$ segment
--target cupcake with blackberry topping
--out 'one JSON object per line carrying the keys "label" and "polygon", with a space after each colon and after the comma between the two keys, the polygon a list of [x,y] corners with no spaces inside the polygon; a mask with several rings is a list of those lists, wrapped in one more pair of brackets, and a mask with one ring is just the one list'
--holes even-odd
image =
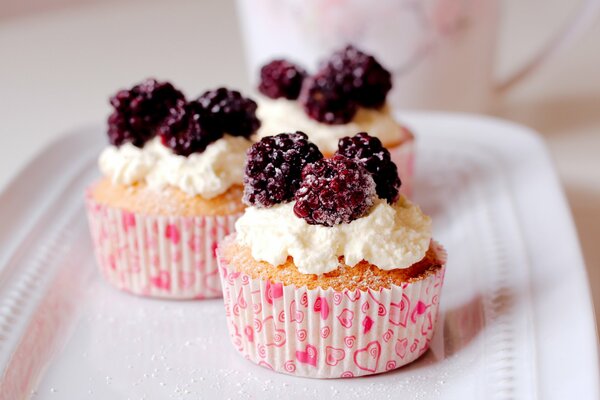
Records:
{"label": "cupcake with blackberry topping", "polygon": [[363,132],[351,137],[342,138],[334,155],[326,159],[305,134],[298,132],[263,138],[249,149],[246,163],[244,183],[244,201],[248,206],[236,224],[236,233],[224,239],[217,249],[229,332],[234,347],[246,358],[262,366],[279,372],[317,378],[349,377],[374,374],[392,370],[415,360],[427,350],[434,332],[446,260],[444,249],[431,239],[431,221],[419,208],[399,193],[401,183],[396,166],[380,140]]}
{"label": "cupcake with blackberry topping", "polygon": [[261,70],[258,89],[261,94],[259,98],[258,115],[263,124],[256,135],[260,138],[282,132],[300,130],[308,133],[310,140],[316,144],[327,158],[336,152],[338,140],[366,130],[370,135],[378,138],[390,152],[404,180],[402,190],[403,194],[410,194],[412,183],[414,137],[408,129],[397,121],[386,101],[387,95],[392,87],[391,74],[372,56],[352,46],[348,46],[335,52],[327,59],[323,61],[317,71],[311,76],[301,67],[287,60],[278,59],[266,64]]}
{"label": "cupcake with blackberry topping", "polygon": [[181,92],[168,83],[149,79],[128,90],[120,90],[111,100],[113,111],[108,120],[109,145],[100,153],[99,164],[103,177],[88,189],[86,198],[90,227],[101,272],[108,281],[119,288],[135,294],[167,298],[204,298],[220,296],[221,292],[214,252],[218,241],[234,229],[234,223],[245,207],[242,202],[245,153],[251,144],[250,137],[260,125],[255,113],[256,103],[237,92],[222,88],[208,91],[195,100],[187,101]]}

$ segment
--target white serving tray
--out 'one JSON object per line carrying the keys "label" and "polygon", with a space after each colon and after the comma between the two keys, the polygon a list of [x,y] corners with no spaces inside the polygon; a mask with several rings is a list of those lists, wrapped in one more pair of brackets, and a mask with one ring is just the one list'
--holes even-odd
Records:
{"label": "white serving tray", "polygon": [[0,399],[204,399],[225,398],[258,399],[276,398],[363,399],[600,399],[595,327],[586,274],[569,211],[542,140],[528,129],[499,120],[455,114],[406,114],[400,116],[418,135],[415,198],[434,219],[435,238],[447,247],[449,260],[438,328],[430,350],[417,362],[393,372],[371,377],[341,380],[312,380],[276,374],[243,360],[230,345],[221,300],[179,302],[144,299],[118,292],[103,282],[96,271],[83,208],[83,189],[97,177],[95,160],[105,140],[102,126],[84,128],[53,143],[16,177],[0,198]]}

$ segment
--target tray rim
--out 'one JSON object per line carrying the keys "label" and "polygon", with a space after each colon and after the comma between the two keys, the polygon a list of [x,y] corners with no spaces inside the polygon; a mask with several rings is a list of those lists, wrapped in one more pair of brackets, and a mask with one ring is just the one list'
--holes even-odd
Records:
{"label": "tray rim", "polygon": [[[446,113],[412,112],[399,115],[405,121],[417,120],[421,126],[431,120],[457,117],[482,126],[493,124],[510,134],[510,140],[496,132],[491,136],[489,131],[471,139],[488,146],[492,140],[496,149],[505,148],[494,153],[505,166],[513,161],[512,146],[518,143],[521,151],[529,149],[532,162],[537,163],[537,168],[531,168],[539,173],[543,172],[544,183],[536,188],[545,192],[544,201],[552,203],[551,210],[561,210],[552,216],[555,224],[563,227],[560,238],[549,235],[538,235],[537,227],[522,222],[528,219],[541,222],[545,217],[542,207],[535,207],[525,190],[512,192],[522,236],[527,240],[526,253],[529,259],[533,314],[536,343],[536,358],[539,398],[600,398],[600,357],[597,328],[590,286],[578,236],[564,190],[559,180],[556,168],[542,136],[532,129],[523,125],[499,118],[465,113]],[[573,338],[563,329],[549,330],[554,324],[550,317],[549,306],[539,298],[542,284],[535,277],[560,274],[557,270],[545,270],[543,264],[531,260],[542,258],[547,263],[552,257],[547,250],[561,246],[562,265],[571,265],[569,281],[570,297],[577,290],[578,307],[585,316],[576,318],[578,329],[572,329]],[[584,382],[580,372],[582,364],[589,368]],[[571,352],[564,343],[569,343],[577,345],[579,351]],[[571,384],[560,386],[556,381],[558,377]],[[557,296],[551,296],[552,306],[557,305]],[[540,339],[541,326],[545,327],[543,340]]]}

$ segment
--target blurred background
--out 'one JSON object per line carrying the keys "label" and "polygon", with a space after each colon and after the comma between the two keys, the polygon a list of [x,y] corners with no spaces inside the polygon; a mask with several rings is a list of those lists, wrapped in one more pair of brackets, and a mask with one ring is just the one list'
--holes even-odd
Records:
{"label": "blurred background", "polygon": [[[352,19],[352,12],[361,13],[360,8],[348,7],[346,14],[337,12],[325,14],[310,9],[303,16],[302,25],[286,20],[286,13],[302,1],[240,0],[240,16],[234,0],[176,0],[172,1],[140,0],[0,0],[0,134],[5,142],[0,148],[0,190],[13,175],[50,141],[75,127],[104,120],[109,112],[107,97],[117,90],[151,76],[172,81],[190,96],[196,96],[206,89],[225,84],[249,92],[252,87],[248,66],[256,65],[277,40],[298,40],[291,34],[277,31],[290,28],[299,36],[310,32],[312,42],[305,46],[291,46],[290,51],[313,62],[318,56],[319,46],[333,46],[339,34],[365,38],[367,46],[378,43],[383,31],[367,32]],[[600,309],[600,175],[600,20],[594,14],[594,1],[584,1],[588,8],[578,15],[579,1],[554,0],[405,0],[401,22],[386,19],[389,0],[368,8],[374,19],[370,25],[399,30],[373,51],[407,79],[395,85],[404,89],[393,96],[394,104],[407,108],[456,109],[486,113],[528,125],[543,135],[554,159],[574,216],[586,261],[596,309]],[[505,80],[577,14],[579,27],[569,31],[564,45],[524,80],[502,95],[491,90],[494,83]],[[412,51],[395,60],[387,50],[398,43]],[[438,45],[437,62],[419,58]],[[261,7],[281,4],[274,15],[261,14]],[[418,18],[424,14],[433,15],[434,27],[425,26]],[[324,1],[332,9],[342,3],[362,3],[355,1]],[[415,63],[421,63],[422,74],[411,75]],[[264,21],[278,21],[268,26],[270,31],[261,30]],[[320,26],[332,27],[326,32],[313,32]],[[406,42],[411,37],[419,37],[419,42]],[[440,14],[432,7],[443,4]]]}

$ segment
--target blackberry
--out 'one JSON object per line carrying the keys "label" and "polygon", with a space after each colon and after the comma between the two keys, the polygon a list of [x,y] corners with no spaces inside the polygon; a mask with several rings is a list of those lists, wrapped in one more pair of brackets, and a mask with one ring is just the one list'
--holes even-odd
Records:
{"label": "blackberry", "polygon": [[350,122],[356,113],[357,109],[356,103],[343,93],[335,79],[335,75],[331,74],[329,70],[326,70],[321,73],[309,78],[305,80],[299,99],[304,109],[308,116],[320,122],[328,124],[344,124]]}
{"label": "blackberry", "polygon": [[365,132],[361,132],[352,137],[345,137],[339,140],[338,149],[336,153],[358,161],[372,176],[375,182],[377,195],[381,198],[386,200],[391,204],[397,200],[399,190],[401,183],[398,173],[397,167],[391,159],[389,151],[384,147],[379,139],[371,136]]}
{"label": "blackberry", "polygon": [[341,91],[352,98],[359,105],[368,108],[379,108],[384,104],[387,94],[392,87],[392,81],[390,72],[385,69],[374,57],[363,52],[352,46],[349,46],[339,51],[333,53],[321,69],[334,76],[337,84]]}
{"label": "blackberry", "polygon": [[223,88],[205,92],[197,100],[208,113],[210,113],[213,125],[219,127],[223,133],[229,134],[233,136],[242,136],[248,138],[259,128],[260,122],[256,116],[257,105],[253,100],[243,97],[240,92]]}
{"label": "blackberry", "polygon": [[267,136],[251,146],[247,154],[244,182],[244,202],[250,206],[267,207],[291,200],[300,184],[302,169],[306,164],[320,160],[323,156],[316,145],[308,141],[307,135],[301,132],[294,133],[282,133],[275,136]]}
{"label": "blackberry", "polygon": [[302,181],[300,187],[295,196],[294,212],[299,217],[304,219],[311,225],[333,226],[342,223],[348,223],[365,215],[372,206],[375,195],[375,184],[369,172],[358,162],[338,154],[331,158],[321,160],[305,166],[302,172]]}
{"label": "blackberry", "polygon": [[113,113],[108,117],[108,137],[111,144],[117,146],[130,142],[137,147],[141,147],[156,134],[157,128],[168,114],[170,107],[174,106],[176,102],[185,100],[184,95],[171,84],[167,82],[159,82],[154,79],[148,79],[128,90],[122,90],[109,99],[114,109]]}
{"label": "blackberry", "polygon": [[174,153],[185,156],[189,155],[196,152],[203,152],[209,144],[221,138],[224,134],[212,125],[212,121],[209,115],[199,102],[195,101],[188,102],[180,101],[171,109],[169,114],[164,121],[159,130],[159,134],[164,145],[172,149]]}
{"label": "blackberry", "polygon": [[298,98],[302,84],[306,76],[306,72],[298,66],[285,60],[280,59],[272,61],[261,68],[260,75],[261,80],[258,88],[261,93],[270,98],[275,99],[283,97],[290,100],[294,100]]}

